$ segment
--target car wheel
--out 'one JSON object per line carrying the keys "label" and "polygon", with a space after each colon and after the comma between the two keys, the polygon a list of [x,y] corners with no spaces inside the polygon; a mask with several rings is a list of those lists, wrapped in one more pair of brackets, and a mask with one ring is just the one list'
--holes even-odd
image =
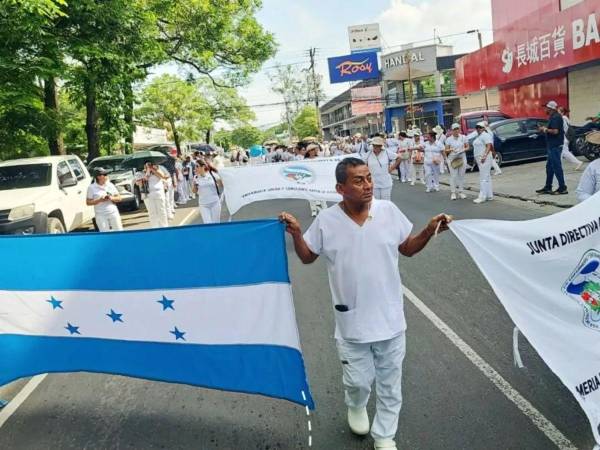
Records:
{"label": "car wheel", "polygon": [[48,234],[61,234],[65,233],[65,229],[62,223],[58,218],[50,217],[49,216],[47,223],[47,230]]}
{"label": "car wheel", "polygon": [[497,151],[495,152],[495,156],[494,158],[499,168],[501,166],[503,162],[503,158],[501,153]]}

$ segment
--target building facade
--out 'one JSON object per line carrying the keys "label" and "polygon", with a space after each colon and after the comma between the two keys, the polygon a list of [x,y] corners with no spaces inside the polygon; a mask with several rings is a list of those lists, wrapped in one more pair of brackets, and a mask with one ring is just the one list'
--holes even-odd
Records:
{"label": "building facade", "polygon": [[599,0],[537,0],[533,2],[525,2],[518,0],[492,0],[492,10],[494,42],[480,50],[465,56],[456,61],[457,93],[463,95],[495,87],[499,89],[500,110],[511,116],[544,116],[544,104],[553,99],[571,110],[571,121],[576,124],[583,123],[588,116],[596,115],[600,110],[600,9]]}

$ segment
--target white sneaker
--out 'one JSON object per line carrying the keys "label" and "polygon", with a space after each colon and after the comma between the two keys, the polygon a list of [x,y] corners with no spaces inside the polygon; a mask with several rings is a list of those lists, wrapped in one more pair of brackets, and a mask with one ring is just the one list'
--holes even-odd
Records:
{"label": "white sneaker", "polygon": [[502,173],[502,171],[500,170],[496,170],[498,171],[494,171],[493,175],[496,176],[501,175]]}
{"label": "white sneaker", "polygon": [[452,193],[450,198],[452,199],[450,200],[456,200],[457,198],[456,194],[454,193]]}
{"label": "white sneaker", "polygon": [[431,190],[430,188],[426,188],[426,191],[424,192],[428,193],[432,191]]}
{"label": "white sneaker", "polygon": [[466,199],[467,197],[464,193],[460,192],[462,193],[459,193],[459,198],[462,199]]}
{"label": "white sneaker", "polygon": [[370,428],[369,419],[366,407],[358,408],[348,407],[348,423],[351,430],[354,434],[359,435],[368,435]]}
{"label": "white sneaker", "polygon": [[394,440],[390,439],[376,439],[374,445],[374,449],[377,450],[383,449],[388,450],[397,450],[396,444]]}
{"label": "white sneaker", "polygon": [[415,182],[413,180],[410,184],[411,186],[415,186]]}
{"label": "white sneaker", "polygon": [[173,220],[174,219],[174,215],[169,215],[168,218],[168,220]]}
{"label": "white sneaker", "polygon": [[433,189],[437,192],[441,191],[440,190],[440,187],[436,187]]}
{"label": "white sneaker", "polygon": [[480,198],[479,197],[472,201],[475,202],[473,203],[480,204],[486,201],[486,199]]}

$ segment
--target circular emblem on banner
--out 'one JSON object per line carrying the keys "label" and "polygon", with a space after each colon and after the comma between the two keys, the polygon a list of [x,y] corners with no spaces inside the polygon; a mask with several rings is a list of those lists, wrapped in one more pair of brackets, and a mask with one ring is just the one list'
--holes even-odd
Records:
{"label": "circular emblem on banner", "polygon": [[315,178],[314,172],[309,168],[305,166],[289,166],[282,169],[281,173],[286,180],[299,184],[309,184],[313,182]]}

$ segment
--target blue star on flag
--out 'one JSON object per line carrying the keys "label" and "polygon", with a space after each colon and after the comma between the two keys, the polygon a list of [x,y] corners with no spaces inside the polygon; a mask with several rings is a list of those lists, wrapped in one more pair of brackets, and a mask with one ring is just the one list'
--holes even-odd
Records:
{"label": "blue star on flag", "polygon": [[56,299],[55,297],[51,296],[51,300],[45,300],[52,305],[53,310],[58,309],[64,309],[62,306],[62,301]]}
{"label": "blue star on flag", "polygon": [[121,318],[123,314],[122,313],[118,313],[111,309],[110,312],[105,315],[112,319],[113,323],[118,322],[124,323],[122,322],[124,322]]}
{"label": "blue star on flag", "polygon": [[174,330],[171,330],[170,333],[174,335],[176,340],[177,340],[181,339],[185,341],[186,340],[184,336],[187,333],[182,331],[181,331],[176,327],[174,327]]}
{"label": "blue star on flag", "polygon": [[82,335],[81,334],[79,331],[79,330],[80,327],[72,325],[73,324],[67,323],[67,326],[65,327],[64,328],[69,331],[71,335],[76,334]]}
{"label": "blue star on flag", "polygon": [[163,295],[162,298],[162,300],[156,301],[161,304],[162,304],[163,308],[163,312],[164,311],[168,309],[174,310],[173,304],[174,302],[174,300],[170,300]]}

